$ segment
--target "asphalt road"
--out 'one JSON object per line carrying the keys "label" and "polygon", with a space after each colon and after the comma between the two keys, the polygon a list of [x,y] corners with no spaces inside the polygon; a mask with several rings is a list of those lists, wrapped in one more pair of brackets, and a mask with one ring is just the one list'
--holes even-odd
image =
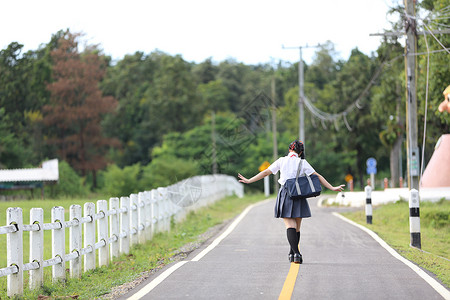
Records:
{"label": "asphalt road", "polygon": [[[149,290],[149,285],[163,273],[174,266],[170,265],[152,276],[120,299],[278,299],[291,267],[287,259],[289,249],[282,220],[273,218],[274,199],[254,206],[229,235],[198,261],[191,261],[213,241],[214,237],[176,266],[176,270],[142,297],[142,291]],[[312,211],[312,217],[302,222],[300,248],[304,261],[300,266],[295,281],[291,299],[444,299],[434,289],[410,268],[390,254],[365,232],[333,215],[337,208],[319,208],[314,199],[309,201]]]}

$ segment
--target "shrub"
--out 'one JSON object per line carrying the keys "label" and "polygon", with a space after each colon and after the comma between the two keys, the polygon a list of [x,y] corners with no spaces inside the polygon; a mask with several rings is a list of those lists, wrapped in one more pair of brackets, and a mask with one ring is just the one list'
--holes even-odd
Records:
{"label": "shrub", "polygon": [[153,159],[151,163],[144,167],[140,185],[143,190],[148,190],[159,187],[164,187],[193,176],[198,175],[198,166],[195,162],[183,159],[173,157],[169,157],[160,157]]}
{"label": "shrub", "polygon": [[58,183],[50,187],[50,194],[52,198],[64,197],[68,197],[73,198],[81,196],[85,196],[89,193],[88,188],[83,185],[83,180],[71,167],[68,163],[64,161],[59,161],[59,179]]}
{"label": "shrub", "polygon": [[106,170],[101,172],[103,177],[104,184],[103,189],[103,193],[112,197],[128,196],[132,193],[140,192],[139,181],[139,176],[141,171],[141,167],[139,163],[129,166],[127,166],[122,169],[114,164],[108,166]]}

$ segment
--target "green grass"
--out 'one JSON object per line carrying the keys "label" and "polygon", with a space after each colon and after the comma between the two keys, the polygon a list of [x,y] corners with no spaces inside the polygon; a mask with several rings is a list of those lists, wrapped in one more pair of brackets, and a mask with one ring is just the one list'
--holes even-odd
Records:
{"label": "green grass", "polygon": [[[28,274],[24,273],[24,299],[35,299],[40,295],[56,297],[69,296],[77,296],[81,299],[95,299],[111,292],[113,287],[129,282],[139,277],[142,273],[156,268],[169,262],[177,249],[186,244],[198,240],[198,236],[210,228],[234,217],[250,204],[265,199],[263,194],[253,194],[240,199],[236,197],[228,197],[209,206],[190,213],[183,222],[172,224],[171,232],[157,233],[152,240],[143,245],[137,245],[133,247],[128,255],[123,255],[116,259],[108,266],[101,267],[83,274],[81,279],[68,279],[62,284],[52,284],[50,267],[44,268],[44,286],[38,290],[31,290],[27,289],[28,279]],[[66,220],[68,220],[68,209],[72,203],[82,205],[93,200],[69,199],[67,200],[24,201],[10,202],[0,202],[0,222],[0,226],[6,224],[6,209],[13,206],[22,208],[24,212],[24,224],[29,223],[29,210],[33,207],[39,207],[44,208],[44,222],[50,222],[50,211],[53,206],[63,206],[67,213]],[[0,235],[0,268],[6,267],[6,235]],[[44,233],[45,242],[44,259],[51,258],[51,231]],[[0,277],[0,299],[6,299],[6,277]],[[24,262],[28,262],[29,236],[25,231],[24,236]],[[67,242],[66,249],[68,249],[68,237]],[[66,234],[68,235],[68,228]]]}
{"label": "green grass", "polygon": [[424,202],[420,203],[421,241],[422,251],[410,246],[409,217],[409,207],[407,202],[403,201],[374,208],[373,215],[373,224],[366,224],[366,218],[364,209],[355,212],[341,213],[346,217],[370,229],[375,232],[385,241],[400,254],[417,265],[434,273],[440,281],[448,287],[450,286],[450,200],[442,200],[436,203]]}

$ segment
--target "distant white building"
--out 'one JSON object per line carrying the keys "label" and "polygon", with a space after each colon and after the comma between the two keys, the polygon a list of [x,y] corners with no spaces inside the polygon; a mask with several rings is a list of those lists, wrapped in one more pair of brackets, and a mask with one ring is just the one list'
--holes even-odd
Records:
{"label": "distant white building", "polygon": [[0,190],[11,190],[28,189],[41,188],[43,195],[43,187],[45,183],[57,183],[59,179],[58,159],[52,159],[42,163],[42,167],[40,168],[14,169],[0,170]]}

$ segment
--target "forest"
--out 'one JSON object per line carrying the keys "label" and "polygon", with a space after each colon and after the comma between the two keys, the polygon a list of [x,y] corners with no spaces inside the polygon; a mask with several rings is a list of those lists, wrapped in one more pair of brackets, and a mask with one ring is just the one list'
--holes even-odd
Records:
{"label": "forest", "polygon": [[[232,59],[217,62],[207,59],[200,63],[185,61],[181,55],[169,55],[161,51],[136,52],[116,61],[105,55],[99,45],[85,45],[82,34],[63,29],[55,33],[37,49],[24,52],[19,40],[0,50],[0,169],[35,167],[46,159],[59,158],[61,183],[51,188],[51,196],[76,196],[96,191],[114,195],[123,195],[170,184],[190,176],[215,173],[253,175],[264,161],[273,162],[273,132],[272,113],[276,118],[278,156],[285,155],[290,142],[298,137],[299,63],[276,62],[247,65]],[[366,161],[370,156],[377,159],[377,178],[392,178],[392,186],[398,186],[398,177],[406,175],[405,114],[406,89],[404,36],[385,36],[375,53],[367,55],[354,48],[348,60],[338,59],[332,40],[321,44],[310,64],[304,63],[305,123],[305,157],[317,171],[334,184],[342,184],[347,173],[353,176],[356,188],[363,188],[366,178]],[[443,99],[442,92],[449,85],[450,71],[449,57],[450,34],[422,35],[417,37],[417,85],[419,142],[421,149],[426,121],[424,166],[430,158],[437,140],[450,129],[450,118],[448,112],[440,113],[437,108]],[[418,16],[417,31],[448,29],[450,25],[450,12],[448,0],[424,0],[417,4]],[[390,12],[399,18],[392,26],[392,31],[404,31],[405,21],[404,8],[396,7]],[[262,190],[262,181],[250,187]]]}

